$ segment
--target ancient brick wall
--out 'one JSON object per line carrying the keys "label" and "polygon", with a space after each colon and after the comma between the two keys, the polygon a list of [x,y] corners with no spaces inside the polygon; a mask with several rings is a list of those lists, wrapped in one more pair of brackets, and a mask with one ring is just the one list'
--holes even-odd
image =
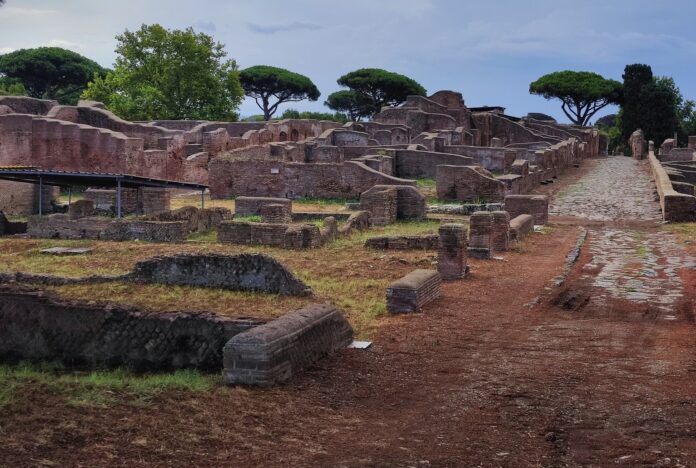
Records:
{"label": "ancient brick wall", "polygon": [[436,167],[439,165],[460,165],[465,166],[474,164],[473,158],[456,154],[432,152],[417,150],[394,150],[395,158],[395,166],[394,175],[401,178],[411,179],[422,178],[435,178],[436,174]]}
{"label": "ancient brick wall", "polygon": [[485,259],[490,258],[492,247],[492,228],[493,218],[491,212],[474,212],[470,218],[470,225],[468,255],[474,258]]}
{"label": "ancient brick wall", "polygon": [[[8,215],[26,215],[38,213],[39,201],[39,185],[26,183],[7,181],[0,181],[0,211],[4,212]],[[43,212],[48,213],[52,212],[60,194],[60,188],[53,186],[43,185]]]}
{"label": "ancient brick wall", "polygon": [[390,224],[396,221],[397,217],[397,192],[395,188],[384,186],[379,186],[371,189],[361,194],[360,201],[360,208],[361,210],[370,212],[372,224],[378,226],[382,226]]}
{"label": "ancient brick wall", "polygon": [[294,296],[306,296],[312,293],[310,288],[300,280],[281,263],[272,257],[261,254],[224,255],[218,254],[198,254],[196,255],[180,255],[165,257],[155,257],[137,263],[128,278],[135,281],[173,285],[183,285],[245,291],[253,291]]}
{"label": "ancient brick wall", "polygon": [[387,304],[387,309],[391,314],[417,312],[426,304],[440,297],[441,293],[440,290],[442,279],[438,271],[417,269],[391,284],[386,290]]}
{"label": "ancient brick wall", "polygon": [[382,250],[435,250],[438,246],[438,235],[432,234],[433,235],[411,236],[379,236],[368,238],[365,243],[365,247]]}
{"label": "ancient brick wall", "polygon": [[185,222],[166,222],[139,220],[114,220],[107,228],[100,237],[105,240],[111,240],[122,241],[135,240],[155,242],[183,242],[186,240],[188,233]]}
{"label": "ancient brick wall", "polygon": [[507,251],[509,248],[509,234],[510,216],[508,212],[504,211],[495,211],[491,213],[492,217],[491,245],[493,252],[498,252]]}
{"label": "ancient brick wall", "polygon": [[0,105],[8,106],[14,113],[38,115],[46,115],[52,107],[57,106],[59,102],[52,100],[46,100],[33,98],[26,96],[0,96]]}
{"label": "ancient brick wall", "polygon": [[314,304],[287,314],[273,321],[234,336],[224,347],[224,379],[229,384],[238,384],[268,386],[286,381],[319,359],[347,346],[352,342],[353,330],[341,313],[331,306]]}
{"label": "ancient brick wall", "polygon": [[252,197],[240,196],[235,199],[235,215],[240,216],[247,216],[260,215],[262,207],[269,204],[280,205],[284,205],[290,213],[292,210],[292,200],[284,198],[260,197]]}
{"label": "ancient brick wall", "polygon": [[466,227],[462,224],[449,223],[440,225],[438,239],[438,270],[443,280],[454,280],[464,278],[467,273],[467,236]]}
{"label": "ancient brick wall", "polygon": [[491,177],[486,171],[474,166],[456,166],[442,165],[437,167],[436,180],[437,195],[439,199],[448,200],[475,201],[498,202],[503,200],[505,193],[505,184]]}
{"label": "ancient brick wall", "polygon": [[184,368],[215,370],[221,367],[223,346],[230,338],[260,323],[256,321],[232,319],[199,312],[155,313],[117,306],[91,305],[60,302],[41,293],[0,286],[0,359],[7,360],[58,361],[70,366],[100,367],[105,366],[113,367],[122,366],[139,370],[168,370]]}
{"label": "ancient brick wall", "polygon": [[348,161],[342,164],[320,164],[288,163],[280,161],[254,160],[245,161],[217,158],[210,162],[210,189],[212,198],[228,198],[236,196],[276,197],[285,198],[308,197],[339,198],[357,198],[360,194],[375,185],[415,185],[414,181],[395,178],[381,173],[355,161]]}
{"label": "ancient brick wall", "polygon": [[548,223],[548,209],[549,201],[547,196],[541,195],[506,195],[504,206],[512,219],[522,214],[531,214],[534,218],[534,223],[538,225],[543,225]]}

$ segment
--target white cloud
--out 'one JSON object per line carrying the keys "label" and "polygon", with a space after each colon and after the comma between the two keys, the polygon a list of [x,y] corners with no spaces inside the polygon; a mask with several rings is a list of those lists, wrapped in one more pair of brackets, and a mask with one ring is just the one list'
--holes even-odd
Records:
{"label": "white cloud", "polygon": [[33,8],[20,7],[10,6],[4,6],[0,12],[0,18],[19,18],[26,17],[47,16],[56,14],[58,12],[56,10]]}
{"label": "white cloud", "polygon": [[0,54],[6,54],[14,51],[14,49],[9,47],[0,47]]}
{"label": "white cloud", "polygon": [[86,46],[83,44],[60,39],[52,39],[46,44],[50,47],[58,47],[67,49],[75,51],[82,51],[86,49]]}

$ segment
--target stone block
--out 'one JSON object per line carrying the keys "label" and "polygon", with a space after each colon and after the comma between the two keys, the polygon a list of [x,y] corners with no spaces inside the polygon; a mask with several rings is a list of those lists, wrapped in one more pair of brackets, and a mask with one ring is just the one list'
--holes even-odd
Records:
{"label": "stone block", "polygon": [[533,231],[534,225],[534,220],[532,216],[528,214],[524,214],[516,217],[510,221],[509,233],[511,241],[521,241],[525,237],[531,232]]}
{"label": "stone block", "polygon": [[94,214],[94,202],[90,200],[85,199],[81,200],[78,200],[70,204],[68,208],[68,212],[69,218],[73,220],[75,219],[93,216]]}
{"label": "stone block", "polygon": [[443,280],[454,280],[464,278],[467,272],[467,235],[466,228],[463,224],[453,223],[441,225],[439,229],[438,244],[438,270]]}
{"label": "stone block", "polygon": [[530,214],[533,216],[535,225],[544,225],[548,223],[548,214],[549,200],[547,196],[543,195],[509,195],[505,197],[504,208],[509,214],[512,219],[522,214]]}
{"label": "stone block", "polygon": [[353,331],[350,325],[340,312],[330,305],[313,304],[285,315],[277,319],[236,335],[226,343],[223,349],[224,378],[226,383],[259,386],[269,386],[284,382],[325,356],[349,345],[353,338]]}
{"label": "stone block", "polygon": [[493,251],[498,252],[507,251],[509,248],[509,231],[510,217],[508,212],[504,211],[494,211],[492,214],[492,247]]}
{"label": "stone block", "polygon": [[490,258],[492,247],[492,228],[493,218],[490,212],[479,211],[472,214],[470,218],[470,228],[468,254],[471,258],[486,259]]}
{"label": "stone block", "polygon": [[387,304],[387,309],[391,314],[406,313],[410,313],[420,311],[424,305],[440,297],[441,293],[440,290],[442,279],[438,271],[417,269],[398,280],[392,283],[386,290]]}

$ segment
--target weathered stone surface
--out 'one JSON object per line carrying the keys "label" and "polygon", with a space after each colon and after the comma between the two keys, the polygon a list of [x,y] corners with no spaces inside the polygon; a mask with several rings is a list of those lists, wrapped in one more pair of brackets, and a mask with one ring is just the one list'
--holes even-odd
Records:
{"label": "weathered stone surface", "polygon": [[463,224],[451,223],[440,225],[438,240],[438,271],[444,280],[454,280],[464,278],[467,273],[467,235],[466,228]]}
{"label": "weathered stone surface", "polygon": [[476,212],[471,215],[470,220],[470,239],[468,249],[468,255],[474,258],[485,259],[490,258],[492,247],[492,223],[493,221],[491,212]]}
{"label": "weathered stone surface", "polygon": [[124,366],[138,370],[169,370],[182,368],[219,369],[222,363],[222,348],[231,337],[260,323],[252,320],[236,320],[202,312],[150,313],[140,310],[109,305],[91,305],[60,302],[40,293],[0,285],[0,360],[57,361],[69,366],[110,367]]}
{"label": "weathered stone surface", "polygon": [[395,188],[391,187],[380,186],[376,189],[374,188],[361,194],[360,201],[360,210],[371,212],[371,223],[377,226],[382,226],[390,224],[396,221],[397,217],[397,192]]}
{"label": "weathered stone surface", "polygon": [[533,231],[534,225],[534,219],[531,215],[527,214],[523,214],[516,217],[510,221],[509,229],[511,241],[521,241],[525,237],[531,232]]}
{"label": "weathered stone surface", "polygon": [[331,306],[314,304],[287,314],[273,321],[234,336],[224,345],[224,379],[229,384],[268,386],[286,381],[303,369],[325,356],[345,347],[352,342],[353,330],[341,313]]}
{"label": "weathered stone surface", "polygon": [[261,215],[261,208],[269,204],[278,205],[282,205],[286,207],[286,211],[292,214],[292,200],[285,198],[259,197],[254,197],[240,196],[235,199],[235,216],[246,216]]}
{"label": "weathered stone surface", "polygon": [[70,219],[72,220],[80,218],[89,217],[94,215],[94,202],[90,200],[85,199],[81,200],[78,200],[70,204],[68,208],[68,214]]}
{"label": "weathered stone surface", "polygon": [[543,195],[509,195],[505,197],[504,208],[509,214],[512,219],[522,214],[531,214],[534,218],[535,225],[544,225],[548,223],[549,200],[547,196]]}
{"label": "weathered stone surface", "polygon": [[296,296],[311,295],[311,289],[300,280],[281,263],[272,257],[261,254],[248,254],[232,255],[211,254],[183,255],[156,257],[138,262],[129,277],[135,281],[173,285],[184,285],[247,291],[253,291]]}
{"label": "weathered stone surface", "polygon": [[80,248],[58,247],[53,247],[40,250],[41,253],[51,255],[62,256],[85,255],[90,253],[94,250],[90,248]]}
{"label": "weathered stone surface", "polygon": [[368,238],[365,243],[365,247],[383,250],[434,250],[438,248],[439,235],[423,235],[421,236],[379,236]]}
{"label": "weathered stone surface", "polygon": [[478,201],[491,202],[499,202],[503,200],[505,193],[505,185],[502,181],[497,180],[487,171],[477,166],[457,166],[443,165],[437,167],[436,184],[438,198],[444,200],[458,200],[470,202]]}
{"label": "weathered stone surface", "polygon": [[442,279],[438,271],[417,269],[398,280],[392,283],[386,290],[387,304],[387,309],[391,314],[418,312],[423,306],[441,296],[440,289]]}
{"label": "weathered stone surface", "polygon": [[492,214],[492,250],[498,252],[507,251],[509,247],[509,231],[510,217],[508,212],[504,211],[494,211]]}

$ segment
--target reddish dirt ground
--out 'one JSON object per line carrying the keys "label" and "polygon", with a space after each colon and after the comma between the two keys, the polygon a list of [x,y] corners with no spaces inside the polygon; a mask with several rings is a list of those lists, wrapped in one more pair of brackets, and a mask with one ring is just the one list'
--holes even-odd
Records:
{"label": "reddish dirt ground", "polygon": [[[443,298],[427,307],[424,313],[387,319],[369,350],[346,350],[324,361],[284,386],[269,390],[221,388],[207,394],[171,393],[159,396],[143,409],[121,404],[104,409],[71,408],[58,403],[57,397],[40,388],[0,416],[0,466],[54,465],[59,466],[480,466],[524,467],[607,466],[696,466],[696,335],[693,322],[694,270],[679,268],[683,292],[674,306],[674,319],[664,320],[651,303],[609,298],[599,306],[590,299],[604,291],[595,284],[592,249],[594,234],[589,235],[580,257],[563,286],[551,289],[551,279],[561,273],[566,256],[578,239],[583,221],[556,223],[550,233],[531,236],[520,251],[507,253],[504,261],[472,261],[471,279],[444,284]],[[585,176],[592,164],[558,182],[564,185]],[[641,230],[659,230],[659,226],[641,224]]]}

